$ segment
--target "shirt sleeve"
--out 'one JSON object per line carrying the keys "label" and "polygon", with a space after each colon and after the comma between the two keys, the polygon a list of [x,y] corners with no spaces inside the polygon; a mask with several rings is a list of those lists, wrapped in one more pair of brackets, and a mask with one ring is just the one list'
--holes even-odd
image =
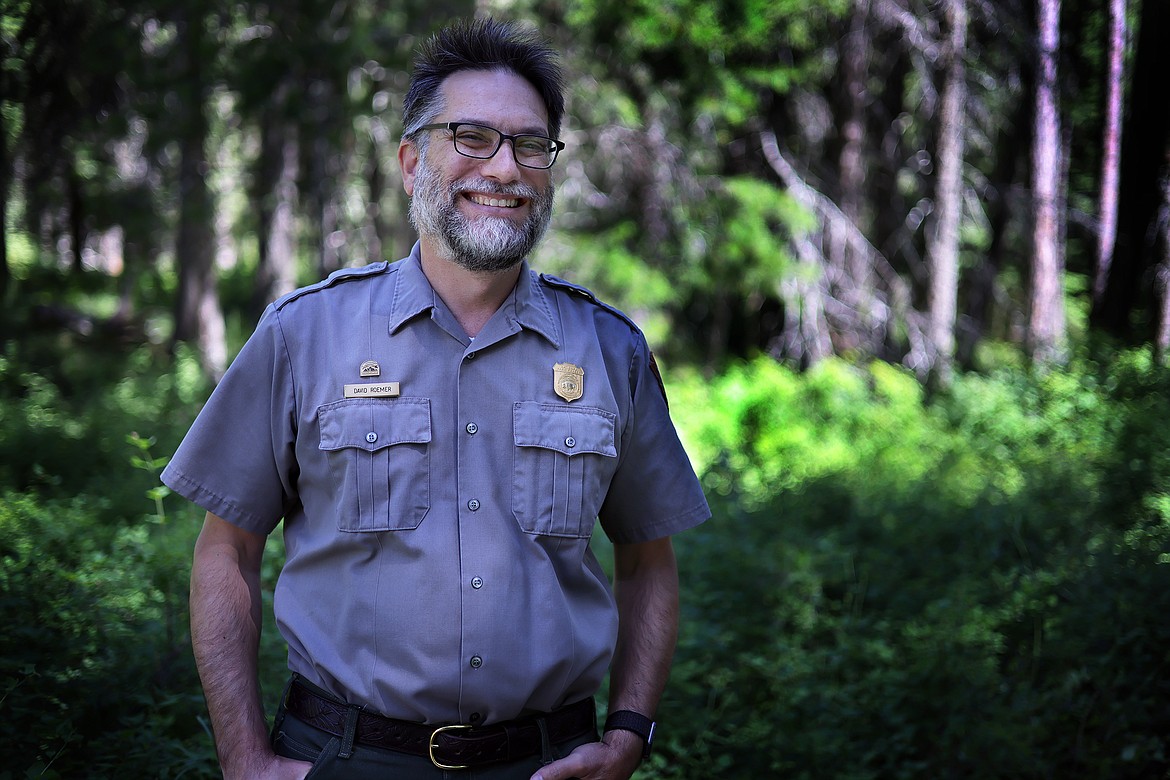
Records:
{"label": "shirt sleeve", "polygon": [[295,455],[296,418],[293,380],[278,309],[270,305],[253,334],[225,374],[162,474],[162,481],[180,495],[245,530],[261,534],[270,534],[296,498],[297,465]]}
{"label": "shirt sleeve", "polygon": [[712,516],[697,477],[669,416],[664,390],[655,372],[649,349],[640,333],[636,333],[630,372],[631,412],[622,434],[621,460],[599,515],[602,528],[614,543],[644,542],[668,536],[700,524]]}

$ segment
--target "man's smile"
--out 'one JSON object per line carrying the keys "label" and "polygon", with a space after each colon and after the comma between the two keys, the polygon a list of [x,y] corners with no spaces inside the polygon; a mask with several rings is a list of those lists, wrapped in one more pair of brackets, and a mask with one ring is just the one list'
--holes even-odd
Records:
{"label": "man's smile", "polygon": [[478,205],[501,208],[517,208],[523,203],[522,199],[497,196],[492,196],[476,193],[464,193],[467,198]]}

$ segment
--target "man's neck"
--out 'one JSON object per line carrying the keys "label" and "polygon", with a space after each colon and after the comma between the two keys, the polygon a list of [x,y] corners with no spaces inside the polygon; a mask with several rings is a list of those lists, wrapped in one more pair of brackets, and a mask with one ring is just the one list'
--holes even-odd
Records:
{"label": "man's neck", "polygon": [[468,336],[474,338],[482,329],[509,296],[516,285],[521,267],[520,263],[501,272],[483,272],[471,271],[435,253],[424,240],[420,249],[421,267],[432,287],[450,310]]}

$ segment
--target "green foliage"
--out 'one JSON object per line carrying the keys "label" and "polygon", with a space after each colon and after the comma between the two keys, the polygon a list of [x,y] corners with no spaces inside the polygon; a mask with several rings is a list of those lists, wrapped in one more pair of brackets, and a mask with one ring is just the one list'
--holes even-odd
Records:
{"label": "green foliage", "polygon": [[1156,422],[1170,416],[1170,376],[1141,351],[1102,367],[1090,363],[1036,377],[1015,371],[959,377],[951,394],[928,401],[912,378],[882,363],[860,368],[832,361],[802,376],[764,360],[736,367],[709,385],[692,378],[671,389],[688,444],[710,488],[716,519],[677,540],[684,585],[684,628],[670,689],[660,714],[664,746],[652,776],[669,778],[786,776],[799,778],[1048,777],[1115,778],[1162,777],[1170,766],[1170,717],[1167,713],[1170,587],[1170,432]]}
{"label": "green foliage", "polygon": [[[7,345],[7,357],[0,357],[0,598],[0,764],[0,779],[24,777],[216,778],[219,774],[190,646],[187,602],[191,552],[202,513],[170,495],[157,477],[209,391],[196,360],[186,349],[164,360],[149,347],[106,354],[60,348],[31,339]],[[264,689],[272,701],[284,682],[284,649],[271,619],[271,587],[284,556],[279,534],[270,541],[263,573],[267,616],[261,651]]]}
{"label": "green foliage", "polygon": [[766,0],[672,0],[668,2],[643,0],[633,3],[597,0],[569,5],[565,22],[585,36],[597,42],[599,55],[610,55],[605,65],[629,80],[637,94],[645,84],[678,84],[682,98],[695,113],[707,113],[732,126],[739,126],[760,113],[761,105],[773,92],[783,93],[821,65],[810,54],[826,26],[845,11],[847,5],[839,0],[818,3],[812,9],[807,2]]}
{"label": "green foliage", "polygon": [[0,497],[0,615],[6,628],[0,641],[0,752],[5,768],[42,768],[45,777],[101,776],[176,777],[199,767],[205,771],[214,766],[205,735],[198,726],[202,704],[187,647],[184,562],[193,539],[190,526],[127,525],[116,529],[94,524],[93,496],[58,501],[6,493]]}

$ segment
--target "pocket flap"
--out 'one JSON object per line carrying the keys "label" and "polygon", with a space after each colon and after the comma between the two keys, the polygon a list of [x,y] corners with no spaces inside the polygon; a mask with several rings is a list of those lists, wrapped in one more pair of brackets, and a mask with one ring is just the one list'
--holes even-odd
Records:
{"label": "pocket flap", "polygon": [[424,398],[397,398],[393,399],[349,399],[324,405],[318,408],[318,418],[320,426],[320,449],[326,451],[348,448],[359,448],[372,452],[393,445],[407,443],[427,443],[431,441],[430,402]]}
{"label": "pocket flap", "polygon": [[615,441],[616,415],[601,409],[589,407],[571,407],[531,402],[517,402],[514,406],[514,439],[516,446],[542,448],[557,451],[570,456],[587,453],[616,457],[617,453]]}

